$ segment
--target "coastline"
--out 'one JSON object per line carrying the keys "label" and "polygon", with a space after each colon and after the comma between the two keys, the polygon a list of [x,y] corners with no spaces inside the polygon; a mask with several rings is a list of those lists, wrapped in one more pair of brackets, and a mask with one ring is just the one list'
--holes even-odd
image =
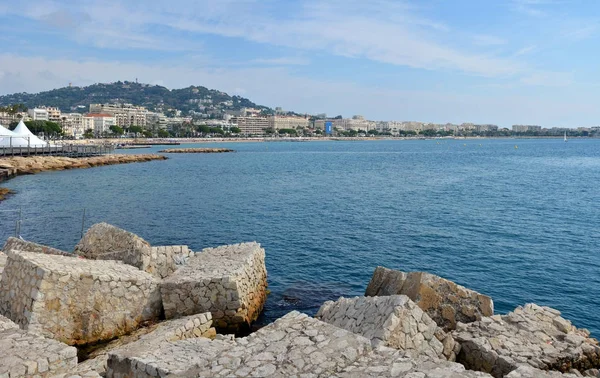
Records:
{"label": "coastline", "polygon": [[[209,143],[251,143],[274,142],[312,142],[335,141],[379,141],[392,140],[405,141],[428,140],[484,140],[488,139],[492,140],[513,139],[562,139],[562,136],[495,136],[485,137],[479,136],[457,137],[414,137],[371,136],[367,137],[277,137],[273,138],[267,137],[258,137],[214,138],[210,137],[206,138],[199,137],[195,138],[120,138],[92,139],[72,140],[62,141],[62,143],[78,145],[85,144],[110,144],[125,145],[125,148],[137,148],[131,146],[144,145],[142,146],[165,145],[170,145],[175,143],[184,144]],[[592,137],[571,137],[571,139],[600,139]]]}

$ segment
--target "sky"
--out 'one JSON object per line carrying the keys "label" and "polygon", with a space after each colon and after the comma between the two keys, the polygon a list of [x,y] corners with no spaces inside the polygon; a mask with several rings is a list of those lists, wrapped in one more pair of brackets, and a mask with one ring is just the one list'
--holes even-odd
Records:
{"label": "sky", "polygon": [[492,123],[502,126],[521,124],[565,127],[600,126],[600,0],[182,0],[30,0],[26,1],[0,0],[0,94],[42,91],[72,85],[78,86],[127,80],[178,88],[199,85],[243,96],[259,104],[303,113],[351,116],[360,114],[371,120],[406,120],[441,123]]}

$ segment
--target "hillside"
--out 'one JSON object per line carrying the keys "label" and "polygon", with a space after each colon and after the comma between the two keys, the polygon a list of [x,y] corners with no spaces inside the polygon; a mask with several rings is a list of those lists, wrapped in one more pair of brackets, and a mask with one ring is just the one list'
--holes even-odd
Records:
{"label": "hillside", "polygon": [[214,109],[231,109],[235,110],[245,107],[252,107],[271,111],[268,107],[260,106],[245,98],[238,96],[231,96],[223,92],[199,86],[191,86],[186,88],[170,90],[161,86],[119,81],[114,83],[104,84],[96,84],[84,87],[65,87],[35,94],[21,93],[0,96],[0,106],[22,103],[29,108],[43,105],[57,107],[64,112],[78,111],[83,112],[87,111],[90,103],[129,103],[146,107],[150,110],[157,111],[166,111],[170,109],[179,109],[186,116],[190,111],[203,112],[208,112]]}

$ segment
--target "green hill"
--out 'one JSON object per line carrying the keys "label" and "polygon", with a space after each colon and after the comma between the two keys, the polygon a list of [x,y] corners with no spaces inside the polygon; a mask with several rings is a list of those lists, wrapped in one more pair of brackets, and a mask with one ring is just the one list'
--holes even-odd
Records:
{"label": "green hill", "polygon": [[219,109],[226,109],[237,110],[243,107],[251,107],[271,111],[268,107],[257,105],[248,99],[238,96],[231,96],[227,93],[199,86],[191,86],[186,88],[170,90],[161,86],[119,81],[114,83],[104,84],[98,84],[82,87],[66,87],[34,94],[24,93],[18,93],[0,96],[0,106],[22,103],[29,108],[45,105],[59,108],[64,112],[70,112],[74,111],[85,112],[91,103],[128,103],[145,107],[153,111],[167,111],[171,109],[180,109],[185,116],[191,111],[203,112],[200,107],[205,107],[204,112]]}

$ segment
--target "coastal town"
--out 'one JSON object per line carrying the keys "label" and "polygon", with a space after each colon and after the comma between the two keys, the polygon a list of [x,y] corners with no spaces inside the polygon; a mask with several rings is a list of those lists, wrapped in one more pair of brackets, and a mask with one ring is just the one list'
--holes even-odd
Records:
{"label": "coastal town", "polygon": [[[386,136],[391,137],[503,137],[509,136],[532,137],[557,137],[565,135],[576,137],[600,137],[600,126],[580,127],[575,128],[555,127],[546,128],[539,125],[525,125],[515,124],[510,127],[500,127],[494,124],[465,123],[437,123],[413,121],[381,121],[371,120],[361,115],[329,117],[325,114],[301,114],[278,107],[272,109],[262,106],[243,106],[243,104],[255,105],[249,101],[213,89],[208,95],[191,86],[190,94],[185,99],[182,109],[164,106],[155,106],[151,109],[115,98],[105,103],[92,103],[85,105],[68,104],[61,107],[37,103],[30,107],[20,104],[6,104],[0,107],[0,125],[7,128],[16,126],[22,119],[35,134],[43,133],[47,138],[80,139],[119,137],[123,136],[173,138],[178,137],[216,137],[225,136],[248,137],[275,137],[282,136],[321,137],[325,136],[348,137]],[[126,82],[106,84],[111,86],[120,85],[127,89],[135,84]],[[44,124],[49,122],[55,127],[50,130],[44,129]],[[20,99],[14,95],[10,99]],[[43,126],[36,129],[35,124]],[[143,84],[136,84],[144,89]]]}

